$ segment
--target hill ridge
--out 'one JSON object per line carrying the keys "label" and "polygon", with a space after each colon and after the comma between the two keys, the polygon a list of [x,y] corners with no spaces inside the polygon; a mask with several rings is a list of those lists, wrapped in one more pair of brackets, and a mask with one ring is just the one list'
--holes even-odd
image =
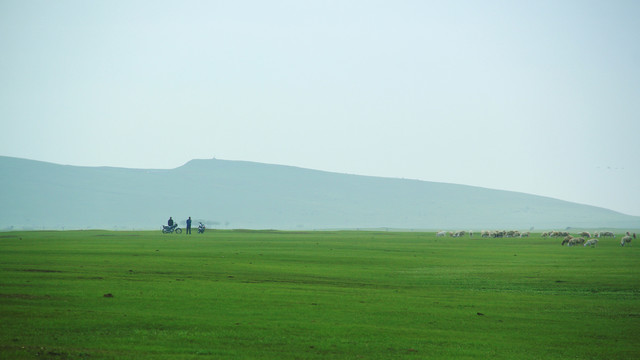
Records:
{"label": "hill ridge", "polygon": [[159,229],[171,215],[182,224],[188,216],[216,228],[277,229],[389,228],[404,229],[497,229],[506,228],[529,229],[559,229],[569,227],[596,228],[640,228],[640,218],[619,213],[612,210],[525,193],[430,181],[345,174],[291,166],[232,160],[208,159],[194,159],[174,169],[136,169],[113,167],[82,167],[0,156],[0,198],[3,205],[0,209],[0,229]]}

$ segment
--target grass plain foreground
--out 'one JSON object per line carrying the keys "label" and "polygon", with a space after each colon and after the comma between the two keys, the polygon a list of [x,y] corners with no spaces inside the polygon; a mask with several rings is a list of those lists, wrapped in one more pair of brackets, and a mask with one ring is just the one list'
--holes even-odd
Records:
{"label": "grass plain foreground", "polygon": [[203,234],[182,235],[151,232],[68,231],[64,232],[0,232],[0,359],[493,359],[632,359],[640,357],[640,246],[621,247],[618,239],[602,239],[596,248],[562,247],[559,239],[541,238],[538,233],[530,238],[439,238],[433,233],[399,232],[350,232],[207,231]]}

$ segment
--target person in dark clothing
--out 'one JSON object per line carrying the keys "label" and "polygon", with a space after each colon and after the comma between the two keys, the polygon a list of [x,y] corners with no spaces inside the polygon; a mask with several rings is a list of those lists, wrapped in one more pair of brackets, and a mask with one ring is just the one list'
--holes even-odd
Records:
{"label": "person in dark clothing", "polygon": [[172,218],[173,217],[170,217],[167,224],[168,224],[169,227],[173,226],[174,222]]}
{"label": "person in dark clothing", "polygon": [[186,222],[186,232],[187,234],[191,234],[191,224],[192,222],[191,217],[189,217]]}

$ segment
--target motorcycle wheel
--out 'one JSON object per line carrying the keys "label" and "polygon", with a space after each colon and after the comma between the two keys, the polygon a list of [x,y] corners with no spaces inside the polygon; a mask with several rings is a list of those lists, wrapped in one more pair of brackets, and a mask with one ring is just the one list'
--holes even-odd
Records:
{"label": "motorcycle wheel", "polygon": [[182,233],[182,229],[178,228],[175,230],[175,233],[180,234]]}

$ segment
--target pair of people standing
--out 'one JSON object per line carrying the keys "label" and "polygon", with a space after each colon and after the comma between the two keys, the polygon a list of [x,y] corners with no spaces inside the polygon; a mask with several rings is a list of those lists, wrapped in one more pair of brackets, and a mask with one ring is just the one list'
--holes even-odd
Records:
{"label": "pair of people standing", "polygon": [[[191,234],[191,227],[192,221],[190,216],[186,221],[186,232],[187,234]],[[174,220],[170,217],[167,224],[168,224],[169,227],[172,227],[174,224]]]}

